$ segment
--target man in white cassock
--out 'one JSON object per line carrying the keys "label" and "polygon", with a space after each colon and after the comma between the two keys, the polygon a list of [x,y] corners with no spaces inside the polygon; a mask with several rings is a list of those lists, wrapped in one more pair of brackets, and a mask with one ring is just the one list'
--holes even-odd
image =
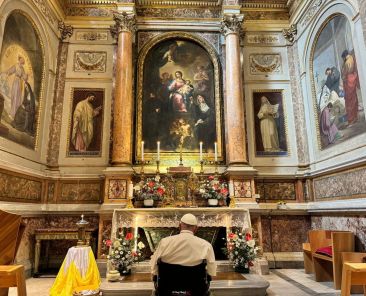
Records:
{"label": "man in white cassock", "polygon": [[197,218],[191,214],[186,214],[181,218],[180,225],[180,234],[164,238],[160,242],[151,259],[151,271],[153,275],[158,275],[158,269],[157,262],[160,257],[162,262],[170,264],[176,264],[184,266],[195,266],[201,264],[205,258],[207,262],[207,273],[211,276],[216,276],[216,265],[214,251],[212,246],[209,242],[194,235],[197,230]]}

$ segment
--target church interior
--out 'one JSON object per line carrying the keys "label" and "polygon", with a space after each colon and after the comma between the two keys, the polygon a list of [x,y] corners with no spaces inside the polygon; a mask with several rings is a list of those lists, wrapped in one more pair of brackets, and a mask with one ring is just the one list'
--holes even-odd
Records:
{"label": "church interior", "polygon": [[211,280],[211,295],[366,295],[366,84],[366,0],[0,0],[0,295],[50,295],[54,296],[99,295],[151,295],[153,289],[149,260],[162,238],[178,233],[179,220],[186,213],[193,213],[198,219],[198,236],[210,242],[214,249],[219,274]]}

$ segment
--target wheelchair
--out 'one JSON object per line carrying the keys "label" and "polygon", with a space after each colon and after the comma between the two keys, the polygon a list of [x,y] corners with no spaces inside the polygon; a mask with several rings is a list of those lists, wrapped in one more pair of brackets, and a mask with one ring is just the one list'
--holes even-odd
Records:
{"label": "wheelchair", "polygon": [[211,278],[207,273],[206,268],[207,263],[205,259],[201,264],[194,266],[185,266],[174,264],[167,264],[158,259],[157,266],[158,264],[158,275],[154,275],[155,296],[209,296],[210,294],[209,290]]}

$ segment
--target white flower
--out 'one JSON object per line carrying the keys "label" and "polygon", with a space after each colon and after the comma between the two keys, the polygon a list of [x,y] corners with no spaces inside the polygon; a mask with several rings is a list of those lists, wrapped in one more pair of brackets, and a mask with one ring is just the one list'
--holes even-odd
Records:
{"label": "white flower", "polygon": [[116,248],[117,248],[121,245],[119,241],[117,240],[113,242],[113,247]]}
{"label": "white flower", "polygon": [[137,246],[138,246],[139,249],[141,249],[145,248],[145,246],[143,242],[141,241],[140,241]]}
{"label": "white flower", "polygon": [[116,259],[120,258],[120,255],[115,255],[115,258],[118,258]]}
{"label": "white flower", "polygon": [[126,244],[126,242],[123,242],[124,247]]}
{"label": "white flower", "polygon": [[138,185],[135,185],[133,189],[136,191],[140,191],[141,189],[140,185],[136,184]]}
{"label": "white flower", "polygon": [[120,251],[120,254],[123,255],[123,251]]}
{"label": "white flower", "polygon": [[247,243],[249,247],[254,248],[255,246],[255,241],[253,240],[249,240]]}

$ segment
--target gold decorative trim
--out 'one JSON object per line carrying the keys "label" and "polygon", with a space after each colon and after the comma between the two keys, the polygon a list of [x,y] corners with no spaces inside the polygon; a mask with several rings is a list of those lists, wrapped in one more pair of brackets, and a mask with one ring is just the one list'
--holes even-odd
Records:
{"label": "gold decorative trim", "polygon": [[[285,89],[255,89],[253,90],[252,91],[252,104],[253,116],[255,116],[254,103],[254,93],[269,92],[280,92],[282,97],[282,102],[284,117],[285,132],[287,149],[287,155],[256,155],[257,149],[256,145],[256,141],[254,139],[255,156],[256,158],[261,157],[269,158],[278,157],[282,158],[286,157],[290,157],[291,155],[291,147],[289,141],[288,125],[287,110],[284,93]],[[253,119],[253,125],[254,123],[254,117]],[[255,135],[254,133],[254,137],[255,139]],[[255,133],[255,128],[254,131]]]}
{"label": "gold decorative trim", "polygon": [[[201,46],[206,50],[210,57],[214,67],[215,102],[216,128],[218,151],[218,161],[224,161],[222,131],[221,108],[220,67],[219,59],[217,53],[211,44],[201,37],[189,33],[177,31],[170,32],[161,34],[152,38],[145,44],[141,50],[138,58],[137,77],[137,92],[136,99],[137,97],[136,127],[135,150],[135,159],[141,159],[142,125],[142,110],[143,88],[143,73],[146,56],[151,49],[157,44],[165,40],[181,38],[198,43]],[[195,160],[199,157],[196,152],[184,152],[184,158],[190,160]],[[164,153],[163,158],[170,158],[177,157],[177,153],[171,152],[173,153]],[[153,153],[144,153],[145,160],[153,159]],[[208,158],[212,160],[213,156]]]}

